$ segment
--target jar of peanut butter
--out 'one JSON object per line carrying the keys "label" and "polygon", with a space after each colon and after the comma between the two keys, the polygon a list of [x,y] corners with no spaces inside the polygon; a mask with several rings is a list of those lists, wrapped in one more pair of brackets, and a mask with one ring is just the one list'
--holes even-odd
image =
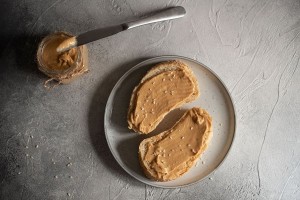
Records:
{"label": "jar of peanut butter", "polygon": [[[64,41],[69,38],[74,36],[64,32],[57,32],[44,38],[41,42],[38,48],[37,55],[38,66],[40,71],[41,71],[49,77],[51,78],[44,82],[44,87],[50,88],[57,85],[61,84],[65,84],[69,83],[79,76],[87,72],[88,70],[88,54],[87,49],[85,45],[79,47],[73,48],[65,52],[59,53],[55,49]],[[50,85],[51,81],[57,81],[55,83]]]}

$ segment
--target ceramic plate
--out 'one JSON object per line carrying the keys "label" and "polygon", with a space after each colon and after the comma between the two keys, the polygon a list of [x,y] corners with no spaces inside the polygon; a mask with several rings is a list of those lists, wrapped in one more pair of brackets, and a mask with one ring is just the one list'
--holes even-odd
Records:
{"label": "ceramic plate", "polygon": [[[104,122],[106,138],[110,149],[114,157],[123,169],[136,179],[146,184],[157,187],[172,188],[185,186],[194,183],[203,179],[219,167],[226,157],[234,139],[235,129],[235,113],[232,101],[228,91],[218,76],[208,68],[202,64],[194,60],[188,58],[177,56],[162,56],[143,61],[131,69],[121,77],[114,87],[110,95],[106,106]],[[138,160],[138,147],[141,141],[171,127],[179,119],[186,109],[194,107],[197,106],[207,110],[213,118],[213,137],[209,146],[202,156],[190,170],[182,176],[175,180],[166,182],[159,182],[153,181],[145,177]],[[130,97],[134,87],[138,84],[147,71],[157,63],[173,59],[179,60],[187,64],[191,68],[198,80],[201,96],[194,101],[183,106],[179,109],[177,109],[168,114],[153,133],[146,135],[140,135],[128,129],[127,118],[127,112],[129,105]]]}

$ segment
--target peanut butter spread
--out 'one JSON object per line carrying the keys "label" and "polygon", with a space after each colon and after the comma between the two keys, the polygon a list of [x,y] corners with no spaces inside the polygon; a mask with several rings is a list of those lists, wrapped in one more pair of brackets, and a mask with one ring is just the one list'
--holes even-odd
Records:
{"label": "peanut butter spread", "polygon": [[170,71],[163,72],[153,77],[148,79],[144,82],[138,87],[136,92],[135,107],[129,115],[129,120],[131,124],[136,127],[129,127],[137,130],[143,133],[149,133],[156,127],[158,122],[160,122],[162,117],[171,110],[184,102],[194,93],[195,87],[194,83],[184,70],[174,70]]}
{"label": "peanut butter spread", "polygon": [[185,113],[183,117],[169,130],[162,133],[157,136],[152,137],[156,139],[151,140],[151,138],[145,139],[148,141],[144,147],[144,156],[140,158],[144,164],[144,168],[154,179],[163,181],[175,179],[184,173],[193,166],[194,161],[200,156],[207,147],[211,136],[212,136],[212,119],[206,111],[199,108],[193,108]]}
{"label": "peanut butter spread", "polygon": [[43,48],[42,58],[45,64],[49,69],[54,70],[63,70],[67,69],[73,65],[76,60],[78,54],[78,50],[75,48],[73,48],[67,51],[62,53],[58,53],[56,49],[60,44],[68,38],[66,35],[60,35],[56,36],[49,41],[45,45],[44,50]]}
{"label": "peanut butter spread", "polygon": [[59,44],[57,48],[56,47],[57,52],[62,52],[70,49],[76,46],[77,44],[77,42],[76,37],[71,37],[65,40],[61,43]]}

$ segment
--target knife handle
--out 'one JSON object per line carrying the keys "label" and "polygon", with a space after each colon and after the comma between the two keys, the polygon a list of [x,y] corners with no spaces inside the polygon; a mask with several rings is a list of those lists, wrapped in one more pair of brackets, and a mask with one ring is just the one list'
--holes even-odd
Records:
{"label": "knife handle", "polygon": [[156,22],[164,21],[174,19],[183,17],[186,13],[186,11],[183,7],[179,6],[175,7],[173,7],[159,12],[139,20],[134,21],[126,23],[123,24],[124,29],[126,30],[140,26]]}

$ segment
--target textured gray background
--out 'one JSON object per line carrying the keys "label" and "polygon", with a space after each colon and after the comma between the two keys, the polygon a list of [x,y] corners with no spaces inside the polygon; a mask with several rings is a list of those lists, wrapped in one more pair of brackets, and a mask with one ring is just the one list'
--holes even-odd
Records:
{"label": "textured gray background", "polygon": [[[155,199],[300,199],[300,69],[299,65],[300,49],[300,0],[270,1],[260,0],[213,0],[194,1],[174,0],[148,1],[126,0],[94,0],[88,1],[40,0],[8,1],[1,1],[1,32],[0,118],[0,199]],[[159,189],[144,185],[128,175],[121,169],[113,158],[106,144],[103,129],[103,115],[106,101],[109,93],[120,76],[135,64],[147,58],[167,54],[175,54],[193,58],[207,65],[221,77],[230,90],[236,106],[238,127],[233,148],[224,164],[208,179],[189,187],[178,189]],[[140,27],[94,43],[89,45],[90,72],[71,84],[59,87],[50,91],[44,89],[42,83],[47,77],[37,71],[35,60],[36,46],[42,36],[53,31],[62,30],[77,34],[87,30],[119,23],[132,19],[155,10],[175,5],[183,5],[187,10],[187,16],[179,20]]]}

